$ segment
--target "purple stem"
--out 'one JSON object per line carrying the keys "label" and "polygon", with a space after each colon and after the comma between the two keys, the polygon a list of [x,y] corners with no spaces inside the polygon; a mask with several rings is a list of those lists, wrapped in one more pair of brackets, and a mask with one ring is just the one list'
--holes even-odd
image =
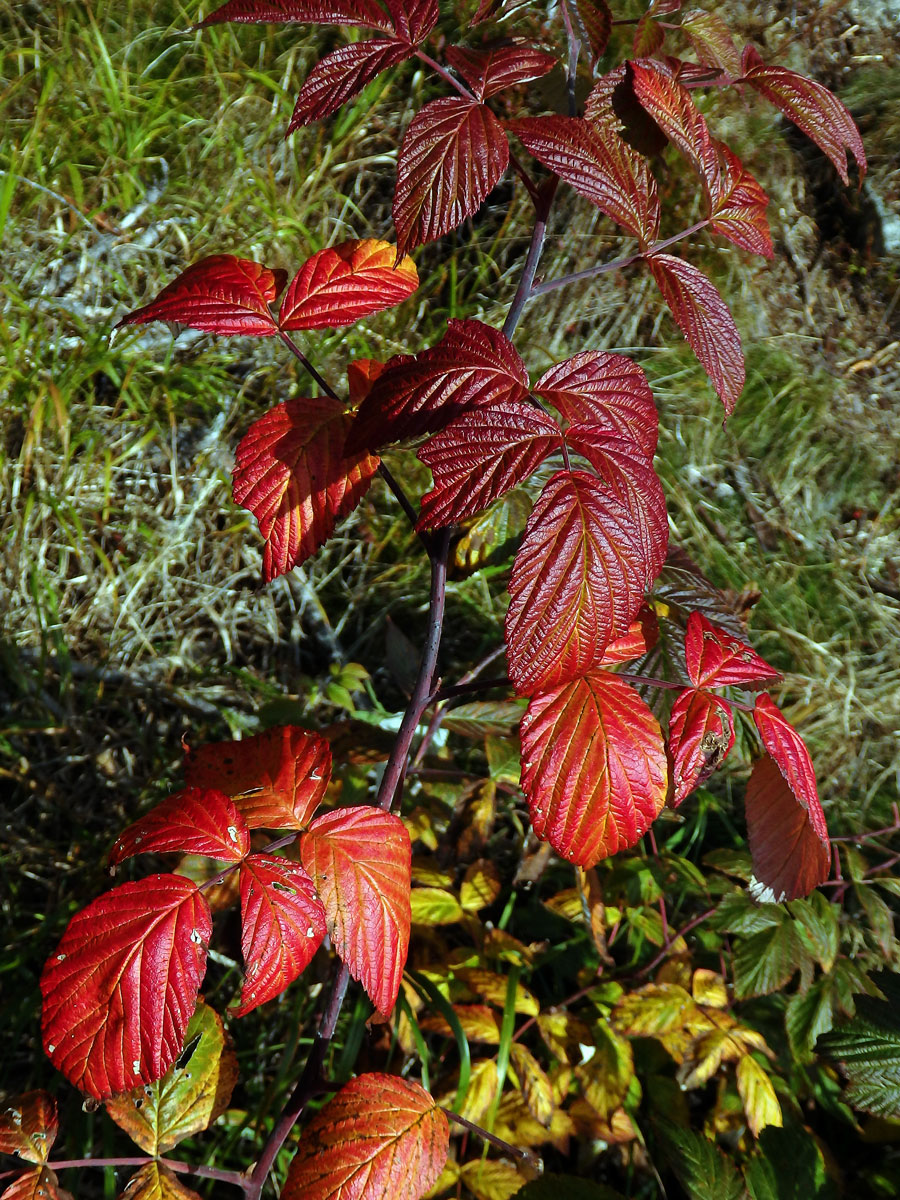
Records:
{"label": "purple stem", "polygon": [[421,61],[432,68],[448,83],[465,98],[475,101],[476,98],[469,88],[455,78],[448,70],[422,50],[417,50],[415,56]]}
{"label": "purple stem", "polygon": [[529,1150],[514,1146],[474,1123],[447,1108],[441,1106],[447,1119],[474,1133],[505,1153],[522,1160],[537,1169],[540,1169],[540,1160]]}
{"label": "purple stem", "polygon": [[334,390],[324,379],[312,365],[293,340],[283,330],[279,329],[278,336],[284,344],[303,366],[316,382],[324,394],[335,400],[340,402],[340,398]]}
{"label": "purple stem", "polygon": [[531,241],[520,281],[502,329],[504,335],[511,339],[520,319],[525,305],[535,293],[534,280],[546,236],[547,222],[550,210],[559,182],[558,178],[554,177],[542,186],[539,198],[535,200],[536,212]]}
{"label": "purple stem", "polygon": [[155,1161],[175,1173],[185,1173],[225,1182],[244,1189],[247,1183],[247,1177],[241,1172],[200,1165],[194,1165],[181,1161],[143,1156],[130,1157],[90,1158],[49,1161],[43,1165],[54,1171],[66,1169],[93,1167],[126,1167],[131,1166],[142,1167]]}

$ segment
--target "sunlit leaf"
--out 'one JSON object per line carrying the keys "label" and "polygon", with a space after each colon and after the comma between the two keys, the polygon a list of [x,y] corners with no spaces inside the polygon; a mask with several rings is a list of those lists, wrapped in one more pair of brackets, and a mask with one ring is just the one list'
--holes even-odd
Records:
{"label": "sunlit leaf", "polygon": [[758,1137],[762,1129],[767,1126],[781,1126],[783,1122],[781,1107],[767,1071],[748,1053],[738,1061],[736,1072],[737,1085],[749,1126],[754,1136]]}
{"label": "sunlit leaf", "polygon": [[417,887],[412,890],[410,898],[412,923],[420,925],[435,926],[455,923],[463,919],[464,912],[457,897],[445,889],[434,887]]}
{"label": "sunlit leaf", "polygon": [[446,60],[470,86],[480,102],[508,87],[543,76],[557,65],[557,58],[524,42],[505,42],[483,49],[472,49],[460,46],[448,46],[445,52]]}
{"label": "sunlit leaf", "polygon": [[11,1098],[0,1114],[0,1153],[15,1155],[31,1163],[42,1164],[47,1160],[51,1148],[56,1139],[59,1127],[56,1100],[45,1091],[33,1090]]}
{"label": "sunlit leaf", "polygon": [[669,745],[672,758],[673,794],[672,803],[676,808],[685,797],[708,778],[733,747],[735,738],[732,716],[728,705],[721,699],[703,691],[687,689],[680,693],[672,707],[669,723]]}
{"label": "sunlit leaf", "polygon": [[460,1176],[467,1188],[477,1200],[508,1200],[524,1186],[525,1180],[511,1163],[503,1160],[494,1160],[479,1158],[465,1163],[460,1170]]}
{"label": "sunlit leaf", "polygon": [[520,1089],[530,1112],[539,1123],[549,1127],[554,1112],[557,1106],[549,1078],[530,1050],[520,1042],[513,1042],[510,1048],[510,1061],[516,1075]]}
{"label": "sunlit leaf", "polygon": [[73,1200],[71,1193],[60,1188],[55,1171],[43,1166],[38,1166],[16,1178],[3,1190],[1,1200]]}
{"label": "sunlit leaf", "polygon": [[716,688],[732,685],[750,688],[780,680],[780,673],[770,666],[744,642],[708,620],[702,612],[694,611],[688,617],[685,639],[686,664],[690,679],[696,688]]}
{"label": "sunlit leaf", "polygon": [[114,844],[108,860],[113,866],[138,853],[164,853],[175,852],[197,854],[237,864],[248,852],[250,847],[249,831],[243,817],[226,793],[210,788],[190,787],[169,797],[156,806],[144,817],[127,828]]}
{"label": "sunlit leaf", "polygon": [[198,1193],[181,1182],[174,1172],[157,1162],[150,1162],[141,1168],[132,1178],[118,1200],[201,1200]]}
{"label": "sunlit leaf", "polygon": [[395,248],[388,243],[374,239],[348,241],[321,250],[307,261],[288,286],[280,307],[279,322],[284,330],[330,328],[351,324],[364,317],[401,303],[415,291],[419,281],[415,265],[408,256],[397,263]]}

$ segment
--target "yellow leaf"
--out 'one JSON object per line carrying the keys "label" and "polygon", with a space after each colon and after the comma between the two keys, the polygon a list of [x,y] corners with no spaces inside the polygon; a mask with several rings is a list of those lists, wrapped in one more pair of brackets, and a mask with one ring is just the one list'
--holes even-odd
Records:
{"label": "yellow leaf", "polygon": [[583,911],[581,894],[577,888],[569,888],[558,893],[543,902],[548,909],[557,915],[573,923],[581,920],[583,916]]}
{"label": "yellow leaf", "polygon": [[575,1068],[575,1073],[582,1086],[584,1097],[605,1121],[614,1111],[622,1105],[634,1074],[632,1047],[629,1042],[604,1023],[600,1023],[595,1027],[593,1035],[594,1053],[588,1061]]}
{"label": "yellow leaf", "polygon": [[464,913],[456,897],[449,892],[437,887],[414,887],[410,895],[412,923],[429,926],[450,924],[463,919]]}
{"label": "yellow leaf", "polygon": [[466,798],[461,811],[454,820],[454,827],[458,823],[462,830],[458,837],[457,852],[459,861],[469,861],[483,853],[495,819],[497,789],[493,780],[486,780],[473,788]]}
{"label": "yellow leaf", "polygon": [[568,1138],[575,1134],[575,1127],[569,1113],[559,1107],[554,1110],[549,1127],[542,1126],[531,1113],[522,1094],[517,1091],[507,1093],[502,1097],[492,1131],[499,1137],[513,1145],[530,1148],[550,1143],[562,1150]]}
{"label": "yellow leaf", "polygon": [[758,1137],[761,1130],[768,1125],[781,1127],[783,1123],[782,1111],[771,1081],[765,1069],[748,1054],[739,1061],[737,1068],[737,1084],[746,1115],[748,1124],[754,1136]]}
{"label": "yellow leaf", "polygon": [[727,989],[721,974],[702,968],[694,972],[691,986],[692,994],[697,1003],[704,1006],[718,1008],[726,1008],[729,1000]]}
{"label": "yellow leaf", "polygon": [[[500,1030],[496,1014],[488,1005],[454,1005],[453,1007],[468,1040],[495,1044],[499,1044]],[[432,1013],[420,1021],[420,1027],[427,1032],[436,1032],[449,1037],[453,1036],[450,1026],[440,1013]]]}
{"label": "yellow leaf", "polygon": [[460,900],[463,909],[469,912],[477,912],[493,903],[501,892],[501,883],[499,873],[493,863],[484,858],[470,865],[466,872],[460,888]]}
{"label": "yellow leaf", "polygon": [[[507,988],[507,981],[506,977],[493,972],[476,968],[462,968],[454,971],[455,977],[467,987],[470,991],[501,1008],[505,1007]],[[539,1011],[539,1002],[527,988],[519,984],[516,991],[515,1012],[535,1017]]]}
{"label": "yellow leaf", "polygon": [[722,1062],[737,1059],[740,1055],[741,1051],[728,1032],[720,1029],[715,1029],[703,1034],[694,1040],[676,1074],[678,1081],[682,1087],[689,1090],[703,1085],[715,1074]]}
{"label": "yellow leaf", "polygon": [[[467,1092],[459,1115],[479,1125],[491,1107],[497,1094],[498,1080],[497,1065],[495,1059],[486,1059],[473,1062]],[[456,1087],[440,1098],[440,1103],[446,1106],[450,1105],[455,1097]]]}
{"label": "yellow leaf", "polygon": [[430,856],[422,857],[414,856],[411,865],[411,879],[414,884],[435,887],[446,890],[452,889],[453,883],[453,877],[447,872],[441,870],[435,866],[434,860]]}
{"label": "yellow leaf", "polygon": [[538,1028],[549,1049],[563,1063],[580,1061],[582,1055],[580,1046],[592,1044],[592,1034],[588,1025],[580,1019],[564,1011],[542,1012],[537,1017]]}
{"label": "yellow leaf", "polygon": [[465,1185],[478,1200],[508,1200],[525,1185],[526,1180],[513,1165],[503,1160],[472,1160],[461,1167],[460,1175]]}
{"label": "yellow leaf", "polygon": [[548,1077],[530,1050],[515,1041],[510,1048],[510,1057],[518,1084],[530,1112],[542,1126],[549,1127],[556,1107],[552,1086]]}
{"label": "yellow leaf", "polygon": [[611,1018],[622,1033],[632,1037],[647,1036],[653,1037],[682,1029],[689,1023],[703,1018],[694,1000],[686,990],[677,984],[649,984],[626,995],[617,1003]]}
{"label": "yellow leaf", "polygon": [[120,1196],[120,1200],[200,1200],[198,1193],[182,1184],[171,1171],[154,1161],[144,1166],[132,1178]]}
{"label": "yellow leaf", "polygon": [[425,1193],[423,1200],[429,1200],[441,1196],[457,1182],[460,1176],[460,1170],[456,1161],[449,1156],[443,1170],[437,1181],[429,1191]]}

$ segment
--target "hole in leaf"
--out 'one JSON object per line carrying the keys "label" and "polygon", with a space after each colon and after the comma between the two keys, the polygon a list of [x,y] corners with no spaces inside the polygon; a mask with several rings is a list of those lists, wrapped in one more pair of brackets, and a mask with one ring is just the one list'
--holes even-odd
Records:
{"label": "hole in leaf", "polygon": [[185,1044],[184,1048],[175,1063],[175,1068],[182,1071],[189,1061],[200,1041],[200,1036],[199,1034]]}

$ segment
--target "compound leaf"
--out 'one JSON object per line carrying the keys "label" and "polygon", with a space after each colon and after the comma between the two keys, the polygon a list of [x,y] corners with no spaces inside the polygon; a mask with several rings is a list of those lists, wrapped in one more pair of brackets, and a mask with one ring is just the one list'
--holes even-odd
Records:
{"label": "compound leaf", "polygon": [[643,369],[624,355],[593,351],[585,351],[557,364],[544,373],[533,388],[534,393],[550,403],[570,422],[593,422],[606,426],[637,443],[648,458],[654,457],[658,439],[658,416],[649,384]]}
{"label": "compound leaf", "polygon": [[157,320],[179,323],[202,331],[225,335],[273,336],[278,330],[269,308],[286,284],[288,274],[282,270],[272,270],[258,263],[229,255],[221,254],[204,258],[191,266],[163,289],[152,302],[128,314],[118,322],[115,328],[130,324],[142,324]]}
{"label": "compound leaf", "polygon": [[139,853],[167,853],[174,852],[196,854],[234,863],[239,862],[250,850],[249,830],[237,807],[225,793],[211,788],[190,787],[169,797],[156,806],[144,817],[127,828],[114,843],[109,858],[110,865],[114,866]]}
{"label": "compound leaf", "polygon": [[15,1097],[0,1114],[0,1153],[15,1155],[31,1163],[42,1164],[47,1160],[51,1148],[56,1139],[59,1127],[56,1100],[43,1090],[32,1090]]}
{"label": "compound leaf", "polygon": [[461,97],[445,97],[427,103],[412,120],[404,136],[399,152],[396,190],[392,209],[400,250],[404,253],[414,247],[436,239],[454,229],[479,209],[506,169],[509,159],[509,147],[503,127],[486,105]]}
{"label": "compound leaf", "polygon": [[259,853],[251,855],[240,866],[240,885],[242,930],[241,941],[245,967],[245,976],[238,1008],[231,1010],[231,1015],[240,1017],[283,992],[306,968],[323,940],[326,932],[325,912],[309,873],[300,865],[272,855]]}
{"label": "compound leaf", "polygon": [[510,86],[538,78],[548,73],[558,62],[556,57],[525,43],[512,42],[497,45],[484,49],[472,49],[459,46],[449,46],[445,52],[446,60],[471,87],[479,101],[483,101]]}
{"label": "compound leaf", "polygon": [[369,995],[379,1012],[388,1014],[394,1006],[406,960],[410,933],[411,844],[409,836],[400,818],[370,806],[360,806],[328,812],[314,820],[299,844],[304,868],[312,878],[325,909],[328,932],[338,954]]}
{"label": "compound leaf", "polygon": [[446,1117],[430,1095],[417,1083],[390,1075],[374,1073],[362,1075],[346,1084],[303,1131],[299,1152],[292,1161],[282,1195],[287,1200],[418,1200],[432,1187],[443,1169],[449,1149],[449,1131]]}
{"label": "compound leaf", "polygon": [[395,248],[388,243],[375,239],[347,241],[320,251],[308,260],[290,283],[281,304],[279,322],[283,330],[333,328],[350,324],[364,317],[401,303],[417,289],[419,280],[414,262],[408,256],[396,262]]}
{"label": "compound leaf", "polygon": [[51,1062],[77,1087],[99,1100],[160,1078],[180,1053],[205,969],[208,941],[213,927],[208,904],[194,883],[176,875],[162,874],[123,884],[102,896],[72,918],[56,950],[46,962],[41,978],[43,1043]]}
{"label": "compound leaf", "polygon": [[331,753],[328,741],[316,734],[296,726],[279,726],[239,741],[208,743],[188,752],[185,761],[185,780],[194,786],[220,790],[232,798],[250,828],[303,829],[323,798],[331,774]]}
{"label": "compound leaf", "polygon": [[233,479],[233,500],[256,516],[264,540],[263,573],[266,583],[300,565],[330,537],[338,520],[353,510],[366,491],[379,461],[365,452],[345,453],[345,440],[353,420],[340,403],[328,397],[285,401],[254,422],[237,447]]}
{"label": "compound leaf", "polygon": [[382,38],[343,45],[322,58],[311,71],[300,90],[288,128],[288,135],[301,127],[329,116],[358,94],[378,75],[414,55],[414,47],[404,40],[392,38]]}
{"label": "compound leaf", "polygon": [[747,688],[777,681],[782,677],[745,643],[713,623],[700,611],[692,611],[688,617],[685,636],[686,665],[691,682],[698,688],[714,688],[735,685]]}
{"label": "compound leaf", "polygon": [[722,142],[714,142],[720,165],[720,171],[713,183],[710,198],[710,233],[722,235],[741,248],[768,258],[773,258],[771,234],[765,213],[770,199],[756,179],[749,173],[735,154]]}
{"label": "compound leaf", "polygon": [[522,787],[527,797],[535,833],[567,859],[585,867],[634,844],[645,833],[666,802],[667,763],[660,727],[647,705],[629,684],[606,671],[594,671],[581,678],[533,696],[522,722]]}
{"label": "compound leaf", "polygon": [[731,710],[724,701],[703,691],[687,689],[680,693],[672,707],[669,723],[669,746],[672,757],[673,807],[677,807],[686,796],[707,779],[724,759],[734,745],[735,737]]}
{"label": "compound leaf", "polygon": [[295,22],[368,27],[393,32],[392,23],[380,6],[372,0],[229,0],[199,23],[199,28],[230,21],[245,23],[276,23]]}

